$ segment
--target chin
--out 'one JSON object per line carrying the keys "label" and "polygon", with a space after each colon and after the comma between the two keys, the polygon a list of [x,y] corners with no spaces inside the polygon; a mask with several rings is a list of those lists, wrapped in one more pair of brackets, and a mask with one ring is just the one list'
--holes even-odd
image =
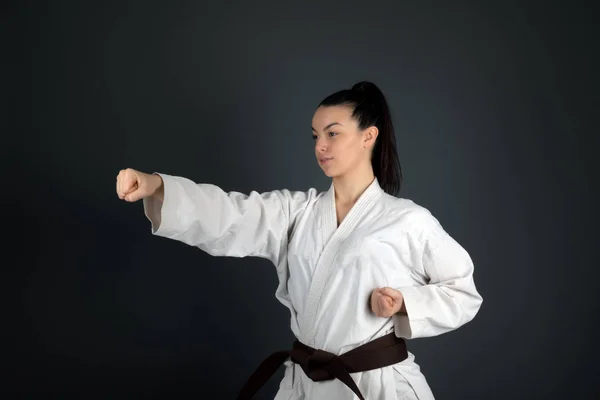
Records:
{"label": "chin", "polygon": [[335,171],[327,170],[323,169],[323,173],[326,174],[324,175],[330,178],[334,178],[338,176],[340,174],[333,172]]}
{"label": "chin", "polygon": [[333,165],[325,166],[319,165],[319,166],[325,175],[326,176],[330,178],[335,178],[343,174],[343,173],[337,165]]}

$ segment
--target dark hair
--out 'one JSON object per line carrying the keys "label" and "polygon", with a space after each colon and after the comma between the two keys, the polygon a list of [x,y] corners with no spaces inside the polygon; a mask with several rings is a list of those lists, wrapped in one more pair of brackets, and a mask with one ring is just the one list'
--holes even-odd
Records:
{"label": "dark hair", "polygon": [[341,90],[330,95],[320,102],[319,106],[348,106],[353,109],[352,116],[358,123],[359,129],[363,130],[371,126],[377,126],[379,133],[373,151],[371,160],[374,173],[384,191],[394,196],[400,191],[402,180],[402,171],[397,152],[395,135],[390,112],[385,96],[379,88],[371,82],[362,81],[353,85],[351,89]]}

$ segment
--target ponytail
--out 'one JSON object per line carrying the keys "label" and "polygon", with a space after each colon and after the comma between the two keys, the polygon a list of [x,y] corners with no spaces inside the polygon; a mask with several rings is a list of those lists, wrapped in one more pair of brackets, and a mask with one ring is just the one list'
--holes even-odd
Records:
{"label": "ponytail", "polygon": [[352,116],[358,123],[359,129],[363,130],[371,126],[378,127],[379,133],[373,150],[371,162],[374,174],[383,190],[390,195],[396,196],[401,189],[402,177],[402,172],[396,146],[396,140],[390,111],[385,97],[381,90],[373,83],[366,81],[355,83],[352,88],[339,91],[329,96],[322,101],[318,106],[329,106],[346,105],[353,108]]}

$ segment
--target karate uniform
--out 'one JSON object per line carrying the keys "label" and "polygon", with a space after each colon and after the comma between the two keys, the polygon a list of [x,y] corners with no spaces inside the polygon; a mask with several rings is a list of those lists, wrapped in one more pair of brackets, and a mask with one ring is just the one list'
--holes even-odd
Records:
{"label": "karate uniform", "polygon": [[[306,191],[275,190],[262,193],[226,192],[213,184],[198,184],[186,178],[161,174],[164,186],[164,200],[162,205],[151,198],[144,199],[144,211],[151,224],[152,234],[195,246],[214,256],[242,257],[251,256],[266,258],[275,265],[279,283],[275,293],[277,299],[290,310],[291,330],[299,341],[309,346],[339,355],[393,331],[398,337],[409,339],[435,336],[458,328],[474,318],[482,302],[473,280],[473,263],[466,250],[449,235],[427,209],[407,199],[396,198],[384,192],[376,178],[366,189],[338,227],[335,206],[335,190],[332,184],[327,191],[319,192],[313,188]],[[370,400],[414,399],[427,400],[435,398],[411,352],[406,360],[388,367],[350,374],[364,397]],[[297,364],[286,360],[285,373],[275,400],[326,399],[334,400],[357,399],[356,395],[338,379],[314,383]],[[397,314],[390,318],[377,317],[370,308],[369,299],[373,289],[388,286],[403,293],[407,314]]]}

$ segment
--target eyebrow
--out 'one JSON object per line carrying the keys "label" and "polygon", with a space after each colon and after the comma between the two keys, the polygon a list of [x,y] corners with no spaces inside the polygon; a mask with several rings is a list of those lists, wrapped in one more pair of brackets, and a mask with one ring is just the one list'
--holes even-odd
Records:
{"label": "eyebrow", "polygon": [[[330,124],[326,126],[325,126],[323,130],[326,130],[335,125],[339,125],[341,126],[343,125],[337,122],[334,122]],[[316,131],[313,126],[312,129],[312,130],[316,132]]]}

